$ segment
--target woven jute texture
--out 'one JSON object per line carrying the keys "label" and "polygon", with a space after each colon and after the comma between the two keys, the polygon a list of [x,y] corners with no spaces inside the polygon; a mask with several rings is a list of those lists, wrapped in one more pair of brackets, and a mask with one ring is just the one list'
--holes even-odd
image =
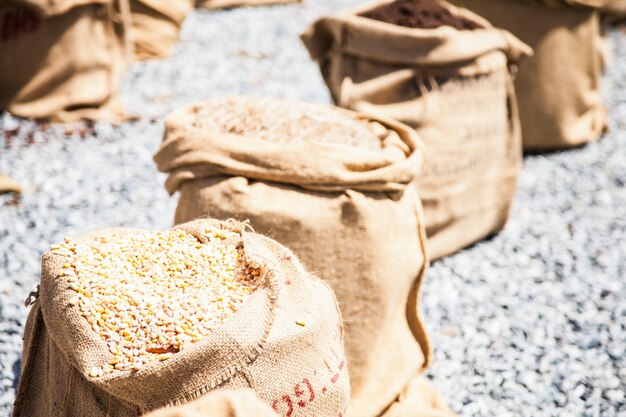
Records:
{"label": "woven jute texture", "polygon": [[177,407],[170,407],[154,411],[144,417],[278,417],[278,414],[256,396],[252,390],[246,389],[227,390],[223,389],[206,394],[194,401]]}
{"label": "woven jute texture", "polygon": [[0,174],[0,193],[6,193],[10,192],[19,193],[23,190],[22,189],[19,183],[15,180],[1,173]]}
{"label": "woven jute texture", "polygon": [[[227,389],[252,388],[261,399],[282,416],[336,416],[344,412],[349,396],[349,381],[343,346],[341,320],[333,293],[327,284],[309,274],[291,251],[271,239],[248,231],[237,222],[218,223],[211,220],[200,220],[177,227],[197,236],[202,243],[204,229],[220,224],[241,234],[246,256],[262,265],[261,284],[238,311],[207,337],[163,362],[154,362],[136,371],[122,371],[95,378],[89,377],[89,370],[107,363],[112,356],[106,344],[91,328],[76,306],[68,303],[73,293],[66,281],[58,277],[66,257],[49,252],[43,256],[41,282],[37,299],[26,324],[21,374],[13,417],[110,416],[134,416],[163,407],[186,403],[218,387]],[[122,235],[138,231],[109,229],[75,238],[79,241],[103,235]]]}
{"label": "woven jute texture", "polygon": [[219,9],[241,7],[264,6],[294,3],[298,3],[303,0],[197,0],[197,7],[211,10],[212,9]]}
{"label": "woven jute texture", "polygon": [[605,54],[597,9],[585,6],[600,6],[603,1],[560,1],[544,2],[525,0],[504,1],[500,0],[451,0],[455,4],[469,8],[487,19],[494,25],[510,31],[534,49],[534,56],[520,63],[515,83],[518,99],[524,149],[533,150],[547,150],[577,146],[599,138],[607,127],[607,112],[603,104],[600,89],[600,78],[605,58]]}
{"label": "woven jute texture", "polygon": [[452,14],[474,22],[482,28],[471,30],[457,30],[451,27],[441,27],[434,29],[412,29],[361,17],[360,13],[390,2],[385,1],[342,11],[318,20],[303,35],[303,40],[320,67],[334,99],[340,106],[396,119],[414,128],[425,143],[427,156],[424,168],[416,183],[423,205],[431,259],[436,259],[454,252],[499,230],[505,225],[516,188],[516,182],[521,164],[521,151],[519,121],[509,67],[529,53],[530,49],[509,33],[492,27],[485,21],[471,12],[441,2]]}
{"label": "woven jute texture", "polygon": [[[251,390],[239,389],[237,390],[217,390],[203,396],[189,403],[176,407],[170,407],[158,410],[145,416],[148,417],[280,417],[274,411],[257,398]],[[412,380],[400,394],[397,399],[380,417],[451,417],[456,416],[447,406],[440,394],[428,383],[424,377],[420,376]]]}
{"label": "woven jute texture", "polygon": [[21,117],[49,119],[53,121],[70,122],[82,119],[99,119],[118,122],[127,118],[122,109],[116,94],[117,86],[125,70],[130,51],[128,32],[130,25],[130,16],[128,0],[7,0],[0,2],[0,92],[0,108]]}
{"label": "woven jute texture", "polygon": [[[357,417],[377,416],[394,400],[412,377],[427,365],[429,354],[429,345],[418,311],[419,290],[427,264],[421,206],[411,183],[418,174],[423,158],[422,145],[415,131],[395,121],[364,115],[341,109],[334,110],[367,125],[375,125],[381,146],[378,150],[340,144],[352,142],[348,139],[331,143],[311,141],[276,142],[243,133],[231,134],[196,126],[197,116],[204,106],[200,104],[174,113],[167,118],[164,142],[155,157],[159,170],[170,174],[165,185],[170,193],[181,191],[175,221],[181,222],[205,215],[221,218],[249,219],[257,231],[268,235],[292,249],[306,267],[328,282],[337,296],[344,320],[352,393],[347,415]],[[285,109],[294,109],[299,103],[284,102]]]}
{"label": "woven jute texture", "polygon": [[422,376],[417,376],[404,388],[398,397],[380,417],[455,417],[456,415],[448,407],[444,399],[438,391]]}
{"label": "woven jute texture", "polygon": [[132,37],[134,52],[134,58],[138,60],[144,60],[167,57],[170,53],[172,48],[179,38],[179,33],[186,16],[190,13],[194,6],[193,0],[130,0],[132,24]]}

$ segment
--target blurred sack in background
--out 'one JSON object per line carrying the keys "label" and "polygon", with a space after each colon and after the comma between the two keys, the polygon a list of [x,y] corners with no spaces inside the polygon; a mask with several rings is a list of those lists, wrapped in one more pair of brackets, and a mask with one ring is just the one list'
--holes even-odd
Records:
{"label": "blurred sack in background", "polygon": [[600,29],[599,13],[595,8],[603,4],[603,0],[450,0],[455,4],[468,8],[487,19],[495,26],[508,30],[534,49],[534,56],[520,63],[515,85],[518,98],[524,148],[531,150],[545,150],[572,147],[598,139],[607,127],[607,111],[603,104],[600,88],[600,78],[606,56]]}
{"label": "blurred sack in background", "polygon": [[626,21],[626,0],[601,0],[602,4],[600,8],[602,22],[609,25],[624,21]]}
{"label": "blurred sack in background", "polygon": [[55,121],[68,122],[84,119],[101,119],[116,122],[126,119],[117,98],[117,86],[126,68],[130,47],[128,34],[130,23],[129,6],[127,0],[5,0],[0,3],[0,108],[7,110],[16,116],[34,118],[45,118]]}
{"label": "blurred sack in background", "polygon": [[[205,215],[215,217],[249,219],[255,230],[274,238],[292,249],[308,269],[329,283],[337,296],[345,326],[346,344],[352,391],[347,417],[376,417],[393,402],[407,385],[428,363],[430,355],[429,343],[418,312],[420,287],[426,271],[425,236],[420,203],[411,184],[418,174],[423,158],[422,143],[413,129],[392,120],[359,114],[342,109],[284,101],[235,97],[230,113],[223,111],[224,126],[209,121],[230,102],[220,101],[196,105],[173,113],[167,118],[164,141],[155,158],[159,170],[169,174],[165,187],[171,194],[181,191],[175,221],[179,223]],[[346,145],[355,139],[349,130],[338,127],[355,125],[368,131],[361,139],[377,146]],[[303,140],[281,143],[275,141],[279,135],[287,137],[304,136]],[[258,138],[259,132],[274,131],[269,139]],[[315,142],[328,135],[335,143]]]}
{"label": "blurred sack in background", "polygon": [[0,193],[5,193],[9,192],[20,193],[22,190],[20,184],[15,180],[1,173],[0,174]]}
{"label": "blurred sack in background", "polygon": [[160,409],[145,416],[146,417],[279,417],[279,415],[267,405],[258,398],[252,390],[246,389],[238,389],[234,390],[218,390],[205,395],[189,403],[177,407]]}
{"label": "blurred sack in background", "polygon": [[262,6],[278,4],[297,3],[301,2],[303,0],[197,0],[196,4],[198,8],[211,9],[232,8],[237,7],[258,6]]}
{"label": "blurred sack in background", "polygon": [[194,0],[130,0],[130,6],[132,18],[132,37],[135,59],[144,60],[155,58],[163,58],[168,56],[173,46],[178,40],[181,27],[185,19],[194,7]]}
{"label": "blurred sack in background", "polygon": [[[335,297],[327,284],[307,272],[291,251],[269,238],[250,232],[236,222],[218,222],[211,220],[198,220],[175,228],[194,235],[200,244],[206,243],[202,236],[203,231],[216,225],[240,234],[245,255],[262,266],[261,282],[239,311],[191,347],[176,353],[166,360],[153,362],[136,371],[118,371],[100,376],[93,376],[90,370],[109,364],[112,354],[109,347],[83,316],[78,304],[70,302],[76,293],[63,277],[69,261],[66,256],[50,251],[43,255],[41,282],[36,300],[26,323],[22,361],[22,369],[14,409],[14,417],[33,417],[98,416],[131,417],[166,406],[184,404],[218,387],[228,389],[253,388],[259,397],[281,414],[295,417],[336,416],[344,412],[349,398],[349,382],[343,347],[342,324]],[[105,229],[77,237],[74,241],[88,243],[101,236],[126,236],[144,231],[128,229]]]}
{"label": "blurred sack in background", "polygon": [[[429,250],[432,260],[448,255],[503,228],[508,218],[509,209],[515,195],[517,178],[521,165],[521,144],[517,106],[510,69],[531,52],[530,48],[506,31],[495,28],[474,13],[437,1],[422,2],[424,9],[411,14],[403,10],[418,3],[380,1],[324,17],[313,24],[302,36],[312,58],[319,63],[323,76],[336,103],[340,106],[376,115],[393,118],[415,128],[426,147],[426,160],[421,174],[417,177],[416,184],[424,209]],[[410,28],[405,21],[410,18],[415,19]],[[429,16],[444,16],[445,20],[438,20]]]}

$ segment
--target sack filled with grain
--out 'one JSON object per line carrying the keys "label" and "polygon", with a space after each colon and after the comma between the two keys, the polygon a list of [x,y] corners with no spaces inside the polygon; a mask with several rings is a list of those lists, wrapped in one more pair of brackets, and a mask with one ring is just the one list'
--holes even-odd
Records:
{"label": "sack filled with grain", "polygon": [[250,232],[241,223],[198,220],[165,232],[152,232],[124,229],[108,229],[70,239],[52,247],[43,257],[41,283],[26,325],[21,373],[13,417],[109,416],[114,417],[136,416],[159,408],[187,403],[216,388],[233,389],[249,387],[281,416],[336,416],[343,412],[349,397],[349,382],[343,348],[341,320],[332,290],[322,281],[308,273],[291,251],[269,238]]}
{"label": "sack filled with grain", "polygon": [[126,119],[116,93],[118,84],[125,70],[130,50],[127,33],[129,29],[128,0],[3,0],[0,5],[0,108],[20,117],[49,119],[53,121],[68,122],[84,119],[101,119],[115,122]]}
{"label": "sack filled with grain", "polygon": [[524,149],[533,150],[547,150],[577,146],[598,139],[607,128],[607,111],[603,104],[600,88],[600,80],[605,58],[605,49],[601,33],[597,7],[603,0],[449,0],[454,4],[468,8],[489,20],[493,25],[508,30],[534,49],[534,56],[520,63],[515,84],[518,99]]}
{"label": "sack filled with grain", "polygon": [[134,48],[134,57],[138,60],[144,60],[168,57],[173,46],[178,40],[180,29],[186,17],[194,7],[194,0],[130,0],[130,4],[132,20],[132,37]]}
{"label": "sack filled with grain", "polygon": [[204,395],[197,399],[189,403],[175,407],[169,407],[157,410],[144,417],[279,417],[279,415],[255,395],[253,391],[249,389],[240,389],[226,390],[220,389]]}
{"label": "sack filled with grain", "polygon": [[283,4],[294,3],[298,3],[303,0],[196,0],[197,7],[211,10],[216,9],[224,9],[240,7],[265,6]]}
{"label": "sack filled with grain", "polygon": [[170,174],[165,185],[170,193],[181,192],[175,220],[179,223],[205,215],[220,218],[250,219],[257,231],[268,235],[292,249],[307,268],[328,282],[337,296],[344,321],[352,394],[347,417],[377,416],[396,398],[411,378],[427,365],[430,347],[418,312],[419,291],[427,264],[421,206],[411,183],[418,174],[423,156],[420,140],[412,129],[392,120],[364,115],[333,107],[270,99],[237,97],[206,102],[176,112],[167,117],[164,141],[155,157],[159,170]]}
{"label": "sack filled with grain", "polygon": [[19,183],[15,180],[1,173],[0,174],[0,194],[5,193],[21,193],[22,189]]}
{"label": "sack filled with grain", "polygon": [[519,124],[510,68],[530,52],[529,48],[507,32],[491,27],[488,22],[472,13],[438,0],[388,0],[341,11],[318,20],[301,36],[313,58],[319,63],[324,78],[336,103],[343,107],[395,119],[415,128],[426,147],[427,156],[423,171],[416,182],[423,205],[431,259],[436,259],[454,252],[502,229],[507,221],[510,206],[515,195],[517,178],[521,165],[521,150]]}

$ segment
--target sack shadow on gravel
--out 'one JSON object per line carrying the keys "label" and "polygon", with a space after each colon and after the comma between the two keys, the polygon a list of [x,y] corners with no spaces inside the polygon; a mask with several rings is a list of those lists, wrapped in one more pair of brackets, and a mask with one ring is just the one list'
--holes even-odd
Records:
{"label": "sack shadow on gravel", "polygon": [[452,257],[459,253],[469,250],[473,249],[475,247],[480,244],[487,243],[494,240],[496,237],[502,233],[502,231],[498,231],[490,234],[468,246],[462,248],[454,253],[435,260],[430,260],[430,266],[439,264],[442,261],[449,257]]}
{"label": "sack shadow on gravel", "polygon": [[13,379],[12,385],[13,389],[17,390],[19,380],[21,373],[22,362],[21,359],[17,359],[12,365]]}

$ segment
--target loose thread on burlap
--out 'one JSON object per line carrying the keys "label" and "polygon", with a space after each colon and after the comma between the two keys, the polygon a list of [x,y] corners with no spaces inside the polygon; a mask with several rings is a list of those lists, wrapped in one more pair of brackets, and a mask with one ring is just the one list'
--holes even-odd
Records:
{"label": "loose thread on burlap", "polygon": [[66,385],[66,389],[65,393],[63,397],[63,409],[65,410],[69,410],[70,408],[70,396],[73,392],[73,375],[75,371],[73,367],[69,365],[67,380]]}
{"label": "loose thread on burlap", "polygon": [[28,295],[24,302],[25,307],[28,307],[32,305],[38,300],[39,294],[39,284],[38,284],[35,291],[31,291]]}
{"label": "loose thread on burlap", "polygon": [[428,76],[428,80],[431,87],[431,91],[441,92],[441,89],[435,77],[432,74]]}
{"label": "loose thread on burlap", "polygon": [[[120,11],[116,10],[116,2],[108,2],[106,8],[107,6],[108,17],[115,23],[119,24],[123,24],[125,22],[124,21],[121,9]],[[117,6],[121,8],[123,8],[124,7],[121,2],[117,2]]]}
{"label": "loose thread on burlap", "polygon": [[111,405],[112,399],[112,394],[109,394],[109,398],[107,406],[107,410],[106,417],[111,417],[110,414]]}
{"label": "loose thread on burlap", "polygon": [[255,391],[256,393],[257,389],[256,382],[255,383],[254,377],[250,371],[246,368],[244,366],[241,370],[241,374],[243,375],[251,389]]}
{"label": "loose thread on burlap", "polygon": [[425,85],[424,80],[424,76],[422,73],[418,73],[415,80],[418,88],[421,94],[424,99],[423,113],[424,117],[428,116],[430,112],[430,92]]}

